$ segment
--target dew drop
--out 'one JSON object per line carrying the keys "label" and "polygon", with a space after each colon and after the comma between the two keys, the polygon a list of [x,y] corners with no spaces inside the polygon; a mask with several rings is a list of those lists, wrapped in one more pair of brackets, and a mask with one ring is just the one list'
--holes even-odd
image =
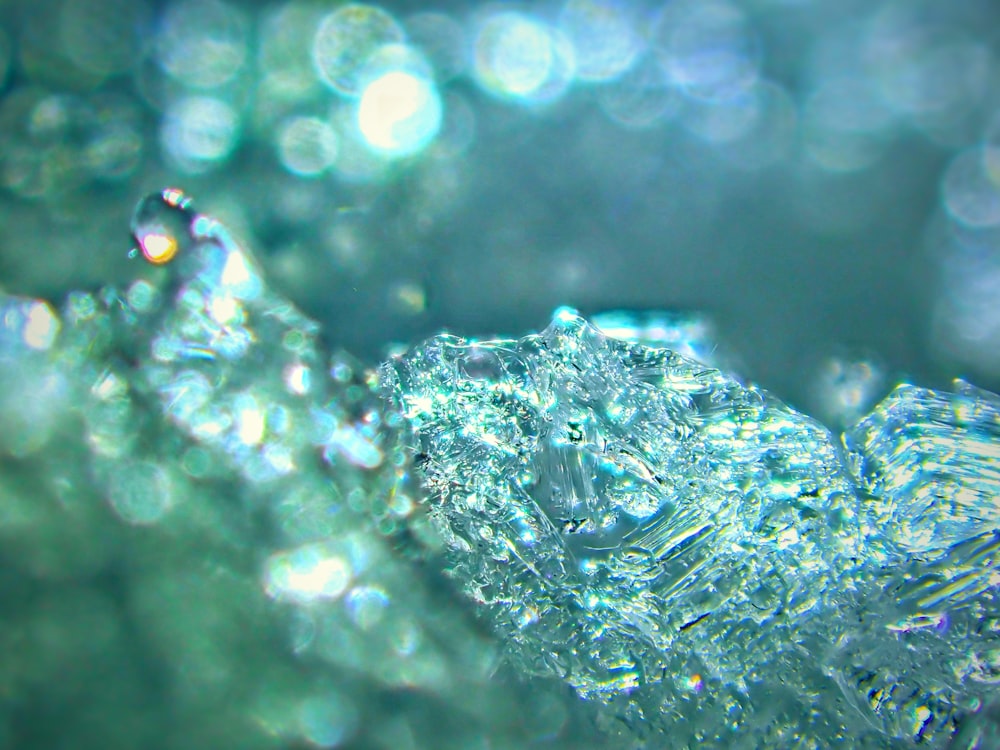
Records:
{"label": "dew drop", "polygon": [[159,193],[152,194],[142,199],[137,205],[131,220],[130,230],[138,251],[149,262],[154,265],[165,265],[174,259],[184,243],[191,237],[190,227],[194,216],[191,199],[179,190],[168,188]]}

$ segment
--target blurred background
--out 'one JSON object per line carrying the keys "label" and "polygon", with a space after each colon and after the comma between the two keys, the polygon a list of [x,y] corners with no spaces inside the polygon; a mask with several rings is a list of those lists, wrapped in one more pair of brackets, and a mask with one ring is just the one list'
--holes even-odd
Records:
{"label": "blurred background", "polygon": [[[328,348],[344,347],[371,363],[442,328],[465,335],[520,335],[545,326],[554,308],[569,304],[587,315],[618,310],[686,310],[686,319],[646,317],[647,334],[701,351],[837,429],[857,419],[899,379],[945,388],[956,375],[1000,391],[1000,6],[993,0],[567,0],[520,3],[171,0],[0,0],[0,292],[46,298],[59,308],[68,293],[131,280],[129,220],[138,198],[169,185],[183,189],[255,248],[274,286],[321,323]],[[298,657],[302,612],[272,603],[260,570],[299,559],[252,525],[253,487],[185,474],[168,439],[141,445],[165,472],[141,462],[100,476],[74,422],[67,437],[0,460],[0,747],[260,747],[495,748],[628,746],[641,741],[642,715],[604,715],[560,683],[488,677],[495,643],[431,573],[403,563],[365,529],[347,537],[368,551],[374,583],[350,589],[344,572],[329,599],[331,656],[316,663]],[[115,491],[129,499],[169,475],[177,509],[154,524],[121,515]],[[95,391],[99,415],[135,431],[152,429],[130,411],[125,386],[110,377]],[[296,479],[289,514],[321,498],[319,517],[341,504],[320,475]],[[410,660],[435,631],[466,660]],[[374,634],[391,622],[392,674],[371,657]],[[693,737],[722,715],[676,708]],[[33,379],[22,389],[51,412],[67,405],[35,392]],[[427,573],[435,599],[406,599]],[[603,319],[634,333],[634,319]]]}
{"label": "blurred background", "polygon": [[385,3],[92,0],[0,0],[0,284],[8,292],[59,300],[67,291],[130,278],[128,217],[139,196],[167,185],[182,187],[254,245],[275,285],[322,322],[328,341],[375,362],[392,342],[412,342],[442,328],[469,335],[520,334],[541,328],[557,305],[574,305],[586,315],[617,308],[685,309],[707,315],[747,376],[805,410],[835,423],[843,405],[875,398],[900,377],[938,387],[961,375],[986,388],[1000,389],[1000,106],[997,5],[989,0],[855,2],[851,0],[569,0],[541,3]]}

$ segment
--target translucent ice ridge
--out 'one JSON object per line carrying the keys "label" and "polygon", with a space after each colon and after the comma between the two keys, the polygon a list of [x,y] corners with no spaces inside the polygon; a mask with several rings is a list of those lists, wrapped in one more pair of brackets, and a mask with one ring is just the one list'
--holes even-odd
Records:
{"label": "translucent ice ridge", "polygon": [[[284,605],[288,650],[322,675],[287,694],[291,713],[342,705],[362,745],[379,733],[359,726],[356,702],[396,706],[401,689],[419,718],[433,705],[456,718],[457,747],[504,735],[514,748],[559,735],[568,747],[593,733],[568,718],[573,710],[598,722],[616,748],[687,747],[1000,746],[1000,602],[1000,397],[959,382],[955,394],[902,385],[840,437],[769,395],[697,358],[718,356],[697,319],[660,313],[604,315],[598,327],[566,308],[538,335],[488,342],[438,335],[370,372],[347,355],[323,353],[316,324],[273,290],[250,251],[181,192],[168,189],[139,203],[131,230],[145,263],[129,288],[69,294],[61,316],[45,302],[0,295],[0,459],[35,478],[22,498],[5,484],[1,540],[22,550],[21,563],[42,579],[101,571],[118,555],[105,538],[147,539],[114,564],[152,614],[144,620],[177,686],[202,700],[216,675],[234,673],[237,657],[223,649],[231,616],[269,598]],[[215,612],[218,663],[201,659],[172,613],[188,596],[192,558],[226,573],[188,607],[193,615]],[[313,741],[313,723],[273,717],[255,704],[247,715],[294,741]],[[576,701],[555,679],[513,684],[492,678],[498,646],[515,672],[564,680],[589,701]],[[28,517],[47,506],[47,525],[27,534],[9,520]],[[418,746],[440,747],[438,727],[428,725]],[[260,695],[287,693],[264,676]],[[465,596],[439,585],[442,569]],[[467,616],[471,608],[489,628],[491,639]],[[230,604],[212,610],[224,587]]]}
{"label": "translucent ice ridge", "polygon": [[858,485],[875,500],[870,506],[868,524],[874,534],[877,528],[893,528],[892,538],[908,553],[919,554],[951,545],[995,527],[1000,516],[1000,397],[958,380],[955,395],[907,385],[900,386],[844,436],[854,455]]}
{"label": "translucent ice ridge", "polygon": [[[412,446],[431,518],[446,543],[447,568],[501,636],[511,660],[527,673],[560,675],[584,695],[598,697],[678,736],[677,716],[720,709],[730,720],[689,721],[690,738],[724,740],[730,721],[744,725],[743,741],[783,742],[794,736],[857,738],[868,730],[902,740],[927,741],[948,737],[992,690],[983,674],[1000,641],[973,626],[978,617],[996,615],[998,459],[997,397],[963,387],[956,397],[902,386],[847,436],[848,454],[824,427],[756,388],[673,352],[607,336],[571,310],[562,309],[544,332],[518,340],[472,341],[441,334],[382,367],[384,388],[412,428]],[[775,724],[749,718],[766,712],[766,691],[779,684],[797,707]],[[853,711],[836,705],[846,699],[864,719],[853,727]]]}
{"label": "translucent ice ridge", "polygon": [[[420,529],[419,519],[401,520],[417,509],[399,436],[399,417],[386,409],[371,372],[344,353],[328,355],[317,342],[318,325],[270,287],[249,248],[179,191],[169,189],[140,201],[131,227],[136,247],[135,279],[126,287],[70,293],[60,316],[47,303],[0,294],[0,541],[10,563],[45,583],[53,579],[101,590],[92,579],[109,568],[130,604],[141,647],[155,651],[173,714],[186,699],[206,713],[231,715],[248,733],[228,738],[238,747],[331,746],[349,742],[374,747],[471,747],[485,731],[507,748],[527,745],[533,730],[502,722],[507,715],[537,717],[539,711],[518,708],[536,694],[494,679],[496,647],[456,598],[445,594],[436,570],[415,564],[398,550]],[[360,721],[370,706],[393,705],[393,721]],[[23,493],[12,491],[19,476],[27,477]],[[565,719],[532,725],[560,728]]]}

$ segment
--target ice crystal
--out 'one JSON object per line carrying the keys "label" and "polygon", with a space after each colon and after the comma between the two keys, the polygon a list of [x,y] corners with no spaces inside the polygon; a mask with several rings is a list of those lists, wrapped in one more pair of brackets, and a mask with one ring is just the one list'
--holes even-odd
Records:
{"label": "ice crystal", "polygon": [[429,496],[430,511],[451,550],[451,570],[472,597],[488,606],[521,665],[532,672],[564,674],[582,694],[615,691],[663,679],[664,654],[681,651],[698,656],[710,673],[738,682],[789,612],[800,613],[816,606],[825,580],[860,554],[857,501],[832,439],[823,427],[752,387],[678,354],[609,338],[570,311],[561,311],[546,331],[519,341],[475,342],[439,335],[383,369],[385,379],[417,435],[417,463]]}
{"label": "ice crystal", "polygon": [[[759,389],[669,350],[610,337],[565,308],[544,332],[518,340],[475,341],[440,334],[382,367],[383,386],[412,428],[412,447],[431,519],[446,544],[446,568],[505,642],[509,660],[525,673],[560,675],[581,694],[609,704],[613,726],[628,726],[628,737],[667,731],[680,743],[704,741],[784,746],[795,740],[928,741],[948,736],[975,712],[997,642],[992,632],[976,627],[976,617],[998,615],[992,589],[999,543],[993,532],[996,471],[983,454],[995,455],[995,411],[986,397],[971,399],[966,410],[978,432],[946,419],[958,405],[931,394],[914,403],[904,391],[891,398],[851,434],[870,452],[849,461],[828,430]],[[949,484],[974,512],[920,526],[930,541],[907,535],[916,527],[896,524]],[[923,464],[924,490],[900,478],[913,463]],[[910,430],[931,436],[920,453],[906,442]],[[908,426],[878,437],[877,427],[896,418]],[[860,492],[847,465],[865,467]],[[957,451],[962,458],[956,471],[944,470]]]}
{"label": "ice crystal", "polygon": [[879,501],[871,504],[867,524],[874,528],[890,528],[897,544],[910,553],[923,553],[956,544],[985,530],[994,529],[1000,516],[1000,397],[960,381],[955,395],[902,384],[845,435],[855,454],[859,485]]}

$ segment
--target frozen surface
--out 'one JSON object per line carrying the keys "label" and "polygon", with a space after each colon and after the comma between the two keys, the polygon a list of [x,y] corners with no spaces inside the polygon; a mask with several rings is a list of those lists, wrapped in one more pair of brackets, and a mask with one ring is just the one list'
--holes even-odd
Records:
{"label": "frozen surface", "polygon": [[[405,454],[398,439],[399,417],[386,408],[370,372],[347,354],[322,351],[317,325],[270,288],[249,248],[177,190],[165,190],[139,203],[132,229],[137,248],[131,284],[69,295],[61,319],[45,301],[0,295],[0,531],[6,575],[46,582],[56,593],[14,603],[4,635],[4,687],[17,697],[46,684],[46,700],[73,716],[77,706],[98,704],[129,736],[121,745],[164,748],[231,746],[253,748],[361,746],[422,748],[473,747],[487,739],[497,747],[521,748],[542,734],[577,747],[602,741],[588,718],[573,726],[570,719],[585,712],[561,682],[524,685],[497,674],[497,647],[444,585],[439,571],[400,552],[423,533]],[[30,714],[12,721],[19,746],[53,747],[52,733],[70,730],[33,721]],[[93,689],[104,673],[116,675],[112,688]],[[156,710],[143,707],[155,690]],[[391,721],[378,711],[392,705]],[[80,669],[66,677],[66,663]]]}
{"label": "frozen surface", "polygon": [[[544,332],[518,340],[472,341],[442,334],[383,367],[385,387],[412,427],[413,448],[432,520],[447,544],[447,568],[503,640],[510,659],[525,673],[560,675],[585,696],[606,701],[624,723],[695,740],[786,743],[795,737],[942,742],[990,691],[980,662],[998,645],[992,626],[996,554],[995,410],[988,394],[925,394],[921,402],[901,388],[850,434],[862,441],[881,421],[902,420],[906,426],[865,444],[866,459],[853,454],[850,465],[865,467],[860,489],[854,485],[838,443],[825,428],[756,388],[673,352],[606,336],[572,311],[562,309]],[[948,489],[969,507],[961,517],[924,521],[925,496]],[[894,477],[912,463],[926,465],[921,486],[906,486]],[[911,434],[935,434],[932,457],[914,448]]]}
{"label": "frozen surface", "polygon": [[[91,679],[62,677],[67,659],[91,659],[83,675],[115,673],[119,692],[94,694],[112,716],[133,717],[145,710],[128,702],[148,677],[131,657],[141,652],[171,709],[138,724],[131,745],[190,747],[192,731],[225,723],[241,746],[508,747],[678,747],[988,747],[999,746],[997,684],[1000,679],[998,396],[959,382],[955,394],[902,385],[838,439],[817,421],[703,361],[716,351],[699,317],[624,312],[599,318],[604,330],[564,307],[541,334],[489,342],[437,335],[371,372],[347,354],[324,352],[318,326],[272,288],[245,244],[175,189],[141,201],[131,227],[141,261],[129,286],[69,294],[60,315],[44,300],[0,295],[0,540],[10,574],[75,589],[15,608],[11,642],[5,683],[13,696],[44,683],[61,707],[78,704]],[[47,733],[14,720],[14,732],[46,747]]]}
{"label": "frozen surface", "polygon": [[870,504],[866,522],[873,528],[891,529],[893,537],[906,552],[921,554],[941,549],[995,527],[1000,513],[1000,397],[959,380],[954,395],[908,385],[900,386],[845,435],[854,455],[859,485],[879,501]]}

